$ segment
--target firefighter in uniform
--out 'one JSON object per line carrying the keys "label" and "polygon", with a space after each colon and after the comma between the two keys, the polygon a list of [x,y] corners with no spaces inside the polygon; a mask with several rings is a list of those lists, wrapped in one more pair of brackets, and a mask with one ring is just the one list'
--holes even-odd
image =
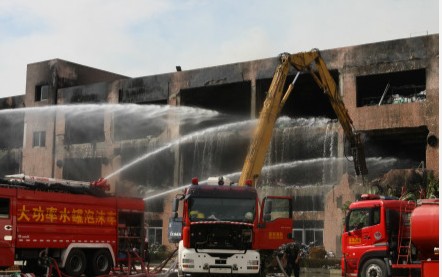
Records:
{"label": "firefighter in uniform", "polygon": [[290,277],[292,273],[292,271],[295,277],[299,277],[300,271],[300,265],[301,255],[300,257],[301,252],[300,249],[299,244],[295,243],[291,243],[286,249],[285,254],[285,256],[287,263],[285,270],[288,276]]}

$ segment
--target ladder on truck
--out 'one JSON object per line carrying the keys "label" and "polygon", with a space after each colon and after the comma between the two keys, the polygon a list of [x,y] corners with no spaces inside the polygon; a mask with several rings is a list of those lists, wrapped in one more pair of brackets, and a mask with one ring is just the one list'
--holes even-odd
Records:
{"label": "ladder on truck", "polygon": [[33,190],[35,190],[65,192],[76,194],[87,194],[97,196],[103,196],[110,191],[110,186],[107,179],[101,178],[95,181],[89,182],[43,177],[21,174],[15,174],[13,175],[7,175],[3,177],[0,177],[0,186],[23,188]]}
{"label": "ladder on truck", "polygon": [[415,207],[414,203],[408,201],[403,203],[400,207],[399,222],[398,235],[397,264],[408,264],[411,260],[411,219],[410,221],[411,213]]}

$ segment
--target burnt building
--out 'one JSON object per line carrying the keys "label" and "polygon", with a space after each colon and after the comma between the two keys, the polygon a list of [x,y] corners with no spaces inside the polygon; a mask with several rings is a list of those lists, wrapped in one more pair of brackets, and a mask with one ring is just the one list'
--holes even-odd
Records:
{"label": "burnt building", "polygon": [[[231,174],[233,181],[242,167],[250,137],[250,121],[258,116],[279,60],[275,57],[265,59],[184,71],[133,78],[58,59],[34,63],[27,66],[26,93],[21,96],[0,99],[0,120],[2,128],[0,135],[0,175],[23,173],[31,175],[87,181],[108,177],[116,193],[146,196],[153,191],[162,191],[188,184],[193,176],[205,178],[211,175]],[[438,175],[439,101],[439,36],[431,35],[325,50],[321,53],[337,84],[354,125],[363,135],[370,179],[374,179],[394,168],[424,168]],[[365,190],[347,159],[349,155],[344,136],[328,99],[307,73],[301,75],[281,114],[284,119],[278,125],[258,187],[261,195],[269,194],[294,195],[295,209],[293,230],[295,237],[306,242],[316,240],[329,251],[340,252],[341,221],[344,215],[344,205]],[[151,242],[167,244],[167,219],[170,212],[169,200],[175,192],[163,198],[155,198],[147,200],[148,222],[148,235]],[[153,158],[147,156],[159,149],[163,152]],[[289,79],[295,76],[295,70],[291,69]]]}

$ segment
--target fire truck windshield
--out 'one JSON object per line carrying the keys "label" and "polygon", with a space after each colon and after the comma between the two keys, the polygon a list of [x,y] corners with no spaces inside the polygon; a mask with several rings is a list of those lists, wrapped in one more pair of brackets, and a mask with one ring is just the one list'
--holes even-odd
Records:
{"label": "fire truck windshield", "polygon": [[252,223],[255,217],[255,199],[227,198],[202,198],[192,197],[190,200],[189,217],[191,221],[226,221],[245,222]]}

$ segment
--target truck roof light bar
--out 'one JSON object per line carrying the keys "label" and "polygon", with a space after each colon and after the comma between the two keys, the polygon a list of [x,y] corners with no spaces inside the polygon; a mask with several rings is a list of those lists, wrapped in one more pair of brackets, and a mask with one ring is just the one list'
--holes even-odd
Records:
{"label": "truck roof light bar", "polygon": [[372,194],[362,194],[359,199],[360,200],[398,200],[398,198],[393,196],[387,196]]}
{"label": "truck roof light bar", "polygon": [[381,199],[379,195],[373,194],[363,194],[360,196],[360,200],[377,200]]}

